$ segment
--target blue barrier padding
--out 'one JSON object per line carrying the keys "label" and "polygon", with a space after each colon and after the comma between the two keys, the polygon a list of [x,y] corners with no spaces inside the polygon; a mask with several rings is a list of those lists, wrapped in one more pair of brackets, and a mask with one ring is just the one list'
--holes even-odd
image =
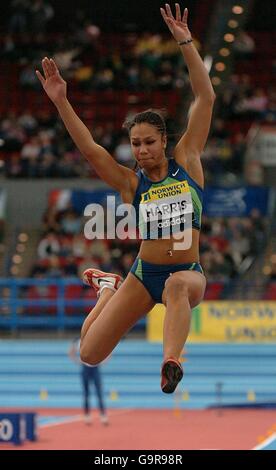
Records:
{"label": "blue barrier padding", "polygon": [[[78,278],[71,277],[62,279],[38,279],[28,278],[16,279],[12,278],[0,279],[0,308],[2,311],[0,317],[0,328],[9,329],[14,331],[21,328],[54,328],[62,331],[68,328],[73,327],[80,328],[89,310],[93,308],[96,303],[95,299],[88,299],[83,296],[88,290]],[[42,298],[28,298],[28,292],[31,287],[47,287],[48,286],[56,287],[55,298],[46,295]],[[74,286],[82,287],[79,291],[79,295],[68,297],[67,288]],[[133,329],[140,330],[145,330],[146,320],[142,318]]]}
{"label": "blue barrier padding", "polygon": [[16,445],[20,445],[27,439],[36,442],[37,438],[36,413],[32,412],[24,413],[20,413],[0,413],[0,443],[12,443]]}

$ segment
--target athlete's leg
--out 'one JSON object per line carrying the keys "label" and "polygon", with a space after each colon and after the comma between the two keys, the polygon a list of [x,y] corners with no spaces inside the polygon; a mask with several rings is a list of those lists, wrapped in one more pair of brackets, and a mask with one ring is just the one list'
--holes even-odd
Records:
{"label": "athlete's leg", "polygon": [[162,298],[163,302],[166,306],[166,311],[163,330],[163,344],[164,360],[171,358],[179,359],[182,350],[187,338],[189,332],[191,316],[191,309],[200,303],[204,295],[206,284],[206,280],[203,274],[193,271],[181,271],[171,275],[166,282]]}
{"label": "athlete's leg", "polygon": [[102,290],[98,299],[97,303],[93,309],[90,312],[86,318],[82,326],[81,333],[81,340],[82,342],[88,330],[91,325],[96,319],[98,317],[105,306],[115,293],[114,291],[106,287],[106,288]]}
{"label": "athlete's leg", "polygon": [[135,276],[130,273],[122,285],[107,302],[97,317],[89,327],[81,342],[80,350],[81,360],[87,363],[95,365],[99,363],[109,355],[123,336],[135,323],[152,309],[155,304],[147,290],[143,285]]}
{"label": "athlete's leg", "polygon": [[166,312],[164,321],[163,340],[163,346],[164,360],[161,372],[161,388],[164,393],[173,393],[179,382],[183,376],[183,370],[179,360],[180,355],[187,338],[189,332],[191,313],[191,308],[195,307],[202,299],[204,294],[206,283],[205,277],[200,273],[188,271],[183,271],[172,274],[166,282],[162,298],[163,302],[166,306]]}
{"label": "athlete's leg", "polygon": [[81,332],[81,339],[82,341],[91,325],[99,315],[106,304],[116,291],[121,285],[123,281],[122,277],[117,274],[111,273],[107,273],[94,268],[90,268],[85,270],[83,274],[83,279],[84,283],[88,285],[96,291],[98,299],[96,306],[92,309],[86,318],[83,324]]}

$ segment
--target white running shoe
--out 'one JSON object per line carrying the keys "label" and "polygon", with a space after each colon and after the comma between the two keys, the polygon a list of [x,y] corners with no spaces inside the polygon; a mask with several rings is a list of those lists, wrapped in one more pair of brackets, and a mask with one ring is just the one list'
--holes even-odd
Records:
{"label": "white running shoe", "polygon": [[122,277],[117,274],[109,273],[104,272],[100,270],[92,268],[84,270],[83,277],[83,282],[88,285],[94,288],[98,297],[104,288],[109,288],[115,292],[121,285],[123,281]]}
{"label": "white running shoe", "polygon": [[90,415],[91,414],[85,414],[84,417],[84,421],[86,425],[91,425],[92,423],[92,419]]}
{"label": "white running shoe", "polygon": [[101,414],[100,416],[100,420],[103,425],[107,426],[109,423],[109,422],[108,418],[106,414]]}

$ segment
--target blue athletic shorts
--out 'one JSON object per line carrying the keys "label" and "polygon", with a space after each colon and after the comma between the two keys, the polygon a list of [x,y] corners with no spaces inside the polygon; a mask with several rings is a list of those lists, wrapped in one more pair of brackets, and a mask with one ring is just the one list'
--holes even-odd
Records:
{"label": "blue athletic shorts", "polygon": [[181,264],[177,264],[161,265],[149,263],[137,258],[134,263],[130,271],[138,280],[140,280],[151,296],[153,300],[157,303],[162,303],[162,295],[165,285],[166,280],[170,277],[170,275],[176,272],[189,270],[199,272],[203,274],[203,269],[199,263]]}

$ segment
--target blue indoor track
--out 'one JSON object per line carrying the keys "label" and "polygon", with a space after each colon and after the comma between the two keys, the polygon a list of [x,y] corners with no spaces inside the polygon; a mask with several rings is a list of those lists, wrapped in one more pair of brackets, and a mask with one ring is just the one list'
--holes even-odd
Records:
{"label": "blue indoor track", "polygon": [[[276,406],[276,345],[204,344],[187,344],[184,365],[184,377],[176,393],[172,395],[164,395],[160,390],[160,367],[162,360],[162,345],[143,341],[124,340],[118,346],[109,360],[102,365],[106,403],[109,408],[204,408],[212,406],[257,406]],[[0,401],[2,407],[38,407],[42,408],[81,407],[82,395],[79,373],[80,368],[68,358],[67,352],[71,341],[59,340],[36,340],[1,340],[0,345]]]}

